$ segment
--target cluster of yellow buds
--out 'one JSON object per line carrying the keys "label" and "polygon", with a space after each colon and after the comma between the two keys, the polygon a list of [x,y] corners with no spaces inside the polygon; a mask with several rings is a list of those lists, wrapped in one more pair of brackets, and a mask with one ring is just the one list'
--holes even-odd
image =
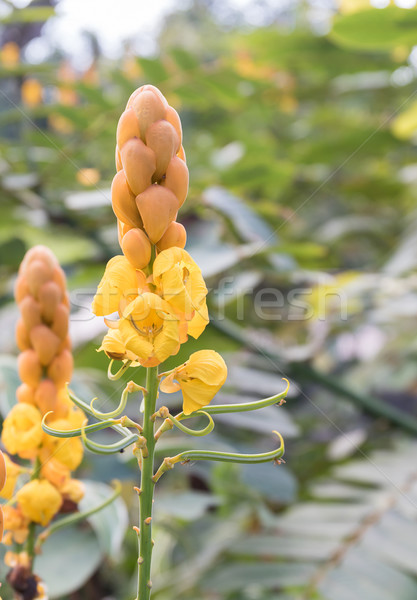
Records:
{"label": "cluster of yellow buds", "polygon": [[[13,407],[4,421],[1,439],[7,453],[32,461],[30,467],[20,465],[5,454],[4,458],[7,471],[7,480],[0,492],[0,496],[10,501],[4,507],[4,543],[25,544],[31,524],[46,526],[57,513],[75,510],[77,504],[83,495],[82,483],[71,477],[71,472],[81,463],[84,447],[79,439],[59,439],[48,436],[42,429],[42,419],[46,413],[53,412],[51,421],[58,430],[68,430],[81,425],[84,420],[84,413],[71,403],[65,386],[71,379],[73,363],[68,334],[69,316],[69,301],[67,293],[65,276],[52,252],[44,246],[37,246],[28,251],[20,267],[15,289],[15,296],[21,315],[16,328],[17,345],[21,352],[18,359],[18,371],[22,383],[17,390],[17,404]],[[20,474],[31,479],[15,491]]]}
{"label": "cluster of yellow buds", "polygon": [[[117,311],[119,320],[105,320],[110,328],[103,341],[101,348],[112,359],[129,361],[132,366],[155,367],[176,353],[190,335],[197,339],[209,322],[206,301],[207,290],[200,268],[185,250],[186,234],[184,227],[176,221],[178,211],[184,202],[188,191],[188,170],[182,145],[182,130],[179,116],[158,89],[151,85],[144,85],[132,94],[117,126],[116,165],[117,171],[112,184],[112,206],[118,222],[119,241],[123,254],[115,257],[109,261],[93,302],[93,313],[105,317]],[[208,403],[226,379],[227,369],[223,360],[215,351],[206,351],[216,375],[210,382],[208,395],[206,383],[200,379],[205,401],[185,402],[184,410],[187,414]],[[194,363],[197,371],[205,368],[195,360],[190,362],[188,371]]]}

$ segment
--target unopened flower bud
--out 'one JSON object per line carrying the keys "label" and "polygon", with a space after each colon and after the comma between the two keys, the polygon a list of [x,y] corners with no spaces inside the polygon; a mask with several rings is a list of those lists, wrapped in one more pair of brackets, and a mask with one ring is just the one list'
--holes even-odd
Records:
{"label": "unopened flower bud", "polygon": [[16,391],[16,395],[18,402],[21,402],[34,405],[35,403],[35,388],[30,386],[24,382],[18,387]]}
{"label": "unopened flower bud", "polygon": [[68,350],[64,350],[57,356],[53,360],[49,366],[47,372],[49,378],[53,380],[53,381],[57,387],[62,387],[70,381],[72,373],[73,367],[73,359],[72,354]]}
{"label": "unopened flower bud", "polygon": [[162,238],[158,241],[157,246],[158,251],[162,251],[169,248],[174,247],[184,248],[186,244],[186,231],[183,225],[175,221],[173,221],[168,227]]}
{"label": "unopened flower bud", "polygon": [[121,158],[123,167],[129,187],[136,196],[145,190],[152,182],[152,177],[156,168],[156,160],[154,152],[149,148],[139,139],[134,138],[127,141],[121,150]]}
{"label": "unopened flower bud", "polygon": [[41,324],[41,311],[40,304],[31,296],[27,296],[20,302],[19,307],[24,324],[29,333],[32,328],[40,324]]}
{"label": "unopened flower bud", "polygon": [[63,304],[59,304],[55,311],[54,319],[52,326],[52,330],[61,340],[65,339],[68,333],[69,321],[69,309]]}
{"label": "unopened flower bud", "polygon": [[28,350],[31,346],[28,331],[22,319],[19,319],[16,324],[16,332],[15,330],[16,338],[16,343],[20,351]]}
{"label": "unopened flower bud", "polygon": [[179,144],[178,136],[174,128],[167,120],[164,119],[153,123],[148,127],[146,135],[146,145],[154,151],[156,159],[156,169],[153,178],[154,181],[159,181],[166,171],[169,163],[175,154]]}
{"label": "unopened flower bud", "polygon": [[154,122],[164,118],[166,113],[166,109],[160,97],[151,90],[144,90],[139,92],[132,102],[132,107],[136,114],[139,124],[142,141],[145,141],[148,127]]}
{"label": "unopened flower bud", "polygon": [[40,383],[36,389],[34,396],[34,402],[38,407],[42,414],[51,411],[55,411],[57,403],[57,389],[54,383],[49,379],[43,379]]}
{"label": "unopened flower bud", "polygon": [[175,149],[175,154],[180,150],[182,141],[182,128],[180,118],[176,110],[173,107],[169,106],[167,107],[165,118],[174,128],[177,134],[178,138],[178,143]]}
{"label": "unopened flower bud", "polygon": [[117,127],[116,137],[117,143],[118,148],[121,149],[126,141],[132,138],[136,138],[140,139],[141,136],[140,131],[138,119],[135,112],[133,108],[129,108],[123,112],[119,120]]}
{"label": "unopened flower bud", "polygon": [[142,269],[148,265],[151,258],[151,245],[149,240],[145,233],[141,229],[135,228],[128,231],[122,240],[121,246],[124,254],[131,264],[136,269]]}
{"label": "unopened flower bud", "polygon": [[28,349],[19,355],[18,360],[18,370],[20,379],[25,383],[32,387],[36,387],[41,379],[42,373],[42,369],[40,361],[38,356],[36,352],[32,349]]}
{"label": "unopened flower bud", "polygon": [[38,259],[31,262],[28,266],[25,272],[25,276],[31,293],[34,297],[37,297],[39,290],[41,286],[52,278],[53,273],[53,269],[45,262]]}
{"label": "unopened flower bud", "polygon": [[171,190],[176,196],[178,200],[180,208],[184,202],[188,193],[189,179],[189,174],[187,166],[183,160],[177,156],[174,156],[171,160],[166,171],[165,177],[160,182],[161,185]]}
{"label": "unopened flower bud", "polygon": [[61,289],[59,285],[53,281],[47,281],[39,290],[38,298],[40,305],[42,318],[48,323],[52,322],[54,318],[56,309],[62,299],[63,294]]}
{"label": "unopened flower bud", "polygon": [[33,347],[37,354],[42,365],[47,366],[52,360],[57,353],[61,342],[60,338],[49,328],[46,325],[42,324],[31,329],[30,334],[30,339]]}
{"label": "unopened flower bud", "polygon": [[169,190],[158,185],[152,185],[136,197],[136,202],[143,221],[145,230],[150,240],[154,244],[160,240],[171,222],[175,219],[179,206],[178,201],[174,193]]}
{"label": "unopened flower bud", "polygon": [[117,218],[133,227],[142,227],[142,220],[138,211],[135,200],[135,196],[130,189],[127,182],[124,170],[120,170],[113,179],[111,190],[112,202],[113,210]]}

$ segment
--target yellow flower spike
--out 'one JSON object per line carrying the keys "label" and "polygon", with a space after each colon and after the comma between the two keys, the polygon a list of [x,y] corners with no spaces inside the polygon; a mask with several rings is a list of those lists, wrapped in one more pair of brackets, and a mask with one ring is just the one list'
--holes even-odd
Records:
{"label": "yellow flower spike", "polygon": [[139,286],[143,286],[145,281],[144,274],[134,268],[125,256],[118,255],[114,257],[108,262],[102,279],[99,284],[96,295],[93,300],[92,307],[93,313],[99,316],[105,316],[110,314],[119,310],[120,301],[123,299],[130,301],[139,294]]}
{"label": "yellow flower spike", "polygon": [[61,495],[55,487],[46,480],[40,480],[34,479],[22,487],[17,494],[17,500],[20,508],[24,516],[36,523],[46,526],[60,509],[62,503],[62,499]]}
{"label": "yellow flower spike", "polygon": [[177,391],[181,388],[183,396],[183,411],[186,416],[201,408],[209,404],[215,395],[225,382],[227,377],[227,367],[222,357],[216,352],[212,350],[202,350],[192,354],[187,362],[173,370],[162,382],[160,388],[163,392],[170,393]]}
{"label": "yellow flower spike", "polygon": [[41,425],[42,417],[40,411],[32,405],[24,403],[18,403],[13,407],[4,421],[1,439],[7,451],[11,454],[17,454],[22,458],[34,458],[43,439],[43,433]]}
{"label": "yellow flower spike", "polygon": [[186,320],[190,321],[198,310],[204,306],[207,293],[207,289],[202,275],[201,270],[188,253],[184,249],[173,247],[159,253],[155,260],[153,268],[154,283],[165,300],[172,306],[174,310]]}

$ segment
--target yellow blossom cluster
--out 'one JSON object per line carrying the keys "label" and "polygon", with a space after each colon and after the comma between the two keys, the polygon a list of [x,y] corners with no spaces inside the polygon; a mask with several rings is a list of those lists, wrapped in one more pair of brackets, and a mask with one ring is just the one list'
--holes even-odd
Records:
{"label": "yellow blossom cluster", "polygon": [[[0,496],[10,501],[4,507],[5,543],[16,542],[23,545],[27,537],[30,523],[38,523],[45,527],[64,505],[75,504],[82,498],[83,492],[81,482],[71,478],[71,472],[80,464],[83,454],[83,446],[78,438],[63,439],[51,437],[44,433],[41,425],[43,416],[52,410],[50,423],[57,429],[66,430],[81,426],[84,421],[84,413],[72,404],[65,388],[72,375],[73,363],[68,334],[69,316],[69,301],[67,293],[65,276],[52,252],[44,246],[37,246],[28,251],[20,267],[15,289],[15,296],[21,315],[16,328],[17,344],[21,352],[18,359],[18,370],[22,383],[17,390],[17,404],[13,407],[4,421],[1,439],[7,453],[33,462],[31,468],[15,463],[6,453],[4,457],[7,478],[0,492]],[[32,473],[32,479],[16,490],[19,475]]]}
{"label": "yellow blossom cluster", "polygon": [[[119,241],[123,254],[114,257],[109,261],[93,302],[93,312],[99,316],[105,316],[109,331],[104,338],[101,348],[111,359],[131,361],[133,366],[155,367],[176,353],[189,335],[197,339],[208,324],[208,313],[206,301],[207,289],[200,269],[185,249],[186,229],[176,221],[178,211],[184,202],[188,191],[188,170],[182,143],[182,129],[179,117],[159,90],[151,85],[144,85],[132,94],[118,124],[116,138],[116,173],[112,185],[112,207],[117,218]],[[204,392],[198,401],[184,399],[189,413],[208,403],[225,380],[227,371],[224,361],[216,352],[205,351],[211,358],[212,368],[217,372],[207,392],[205,379],[198,379]],[[185,372],[192,377],[191,369],[203,357],[199,353],[189,362]],[[115,312],[118,318],[108,318]]]}

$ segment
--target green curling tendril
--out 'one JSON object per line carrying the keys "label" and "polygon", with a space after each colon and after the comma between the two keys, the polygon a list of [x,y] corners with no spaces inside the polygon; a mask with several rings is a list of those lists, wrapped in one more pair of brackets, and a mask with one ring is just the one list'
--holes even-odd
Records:
{"label": "green curling tendril", "polygon": [[[212,418],[206,411],[202,411],[198,410],[189,415],[185,415],[181,413],[174,418],[171,414],[167,417],[171,422],[176,427],[185,433],[190,435],[199,437],[204,436],[208,434],[213,430],[214,426],[214,422]],[[209,422],[207,426],[203,429],[199,430],[194,430],[185,426],[181,423],[179,419],[191,418],[195,416],[204,416],[208,418]]]}

